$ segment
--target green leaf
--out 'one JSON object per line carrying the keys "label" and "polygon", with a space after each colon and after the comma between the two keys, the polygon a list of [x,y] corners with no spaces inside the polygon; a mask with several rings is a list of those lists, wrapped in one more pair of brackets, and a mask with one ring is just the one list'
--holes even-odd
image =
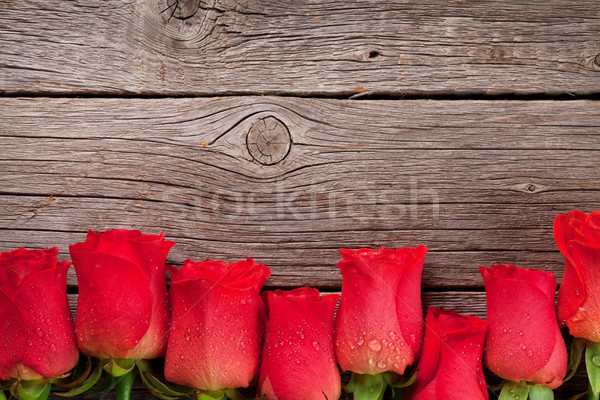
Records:
{"label": "green leaf", "polygon": [[0,400],[6,400],[6,396],[4,392],[5,391],[0,390]]}
{"label": "green leaf", "polygon": [[583,357],[583,351],[585,350],[587,342],[586,340],[579,338],[574,338],[573,342],[572,340],[569,357],[567,373],[562,382],[565,382],[572,378],[577,371]]}
{"label": "green leaf", "polygon": [[16,398],[20,400],[46,400],[50,393],[51,388],[51,384],[47,380],[43,379],[37,380],[31,380],[17,381],[12,385],[11,390],[11,394]]}
{"label": "green leaf", "polygon": [[179,387],[175,388],[164,383],[147,371],[141,371],[140,374],[142,378],[143,383],[150,391],[158,393],[164,396],[177,398],[180,397],[185,397],[189,395],[193,392],[193,389],[188,388],[184,387]]}
{"label": "green leaf", "polygon": [[69,389],[78,386],[87,379],[90,374],[92,370],[92,361],[90,357],[85,356],[80,358],[76,366],[71,372],[69,376],[50,380],[51,383],[56,385],[60,387]]}
{"label": "green leaf", "polygon": [[591,386],[591,389],[595,398],[598,398],[600,391],[600,343],[588,343],[586,351],[586,366],[589,382]]}
{"label": "green leaf", "polygon": [[99,380],[102,374],[103,370],[106,360],[100,360],[98,364],[91,374],[84,381],[73,387],[69,391],[65,392],[56,392],[55,394],[62,397],[73,397],[81,394],[87,391],[93,387]]}
{"label": "green leaf", "polygon": [[545,386],[541,385],[530,385],[529,392],[529,396],[530,400],[554,400],[554,394],[552,390]]}
{"label": "green leaf", "polygon": [[373,375],[363,374],[353,374],[354,382],[354,400],[382,400],[384,396],[387,387],[387,383],[382,374]]}
{"label": "green leaf", "polygon": [[116,383],[116,379],[111,375],[107,373],[103,373],[100,379],[93,390],[88,393],[92,395],[105,393],[109,391],[115,387]]}
{"label": "green leaf", "polygon": [[413,384],[417,377],[418,369],[415,369],[411,375],[399,375],[393,372],[388,372],[382,373],[383,377],[390,386],[394,388],[404,388],[409,386]]}
{"label": "green leaf", "polygon": [[507,381],[504,385],[500,394],[499,400],[526,400],[528,397],[530,387],[524,382],[518,383]]}
{"label": "green leaf", "polygon": [[234,389],[224,389],[223,392],[228,399],[233,400],[246,400],[245,396],[242,395],[238,390]]}
{"label": "green leaf", "polygon": [[104,370],[116,378],[120,377],[132,371],[135,365],[135,361],[130,359],[111,359],[104,366]]}
{"label": "green leaf", "polygon": [[217,391],[207,391],[197,392],[196,399],[197,400],[227,400],[227,398],[223,391],[219,390]]}

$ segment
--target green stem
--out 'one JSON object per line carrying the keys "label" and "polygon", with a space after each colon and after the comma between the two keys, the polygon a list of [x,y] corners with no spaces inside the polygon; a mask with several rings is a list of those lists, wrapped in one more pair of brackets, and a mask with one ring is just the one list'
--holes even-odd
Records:
{"label": "green stem", "polygon": [[132,369],[131,371],[117,378],[116,389],[116,395],[115,400],[129,400],[130,398],[132,387],[136,377],[137,369]]}
{"label": "green stem", "polygon": [[5,394],[4,391],[0,390],[0,400],[5,400],[7,399]]}

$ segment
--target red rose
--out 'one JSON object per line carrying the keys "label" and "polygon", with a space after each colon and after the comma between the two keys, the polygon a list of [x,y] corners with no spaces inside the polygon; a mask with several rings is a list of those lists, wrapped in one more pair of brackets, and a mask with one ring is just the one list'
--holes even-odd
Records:
{"label": "red rose", "polygon": [[265,317],[263,303],[259,293],[262,286],[270,275],[270,271],[265,265],[255,264],[251,258],[231,264],[220,261],[195,262],[187,259],[181,269],[169,268],[172,281],[170,296],[172,307],[171,329],[165,363],[165,378],[172,382],[203,390],[216,390],[250,386],[258,374],[259,358]]}
{"label": "red rose", "polygon": [[40,250],[32,250],[18,249],[11,252],[0,253],[0,326],[2,326],[2,341],[0,341],[0,379],[7,380],[11,378],[30,379],[49,378],[61,375],[71,370],[77,362],[79,354],[76,344],[73,321],[67,300],[66,283],[67,271],[71,263],[65,261],[57,263],[58,248]]}
{"label": "red rose", "polygon": [[404,397],[408,400],[488,400],[488,394],[482,369],[482,356],[487,322],[476,317],[460,315],[454,311],[447,311],[429,307],[425,324],[426,328],[422,352],[419,360],[417,377],[414,383],[406,389]]}
{"label": "red rose", "polygon": [[343,370],[373,375],[386,371],[393,371],[401,375],[407,366],[413,363],[421,347],[423,325],[421,299],[421,276],[426,247],[420,245],[414,248],[372,250],[368,249],[353,250],[341,249],[342,260],[337,264],[343,276],[342,293],[339,307],[335,321],[335,339],[336,357]]}
{"label": "red rose", "polygon": [[333,345],[333,318],[339,295],[333,294],[320,297],[319,290],[305,287],[287,291],[276,290],[264,293],[268,321],[265,335],[259,381],[259,392],[271,400],[308,400],[339,399],[341,391],[340,375],[335,360]]}
{"label": "red rose", "polygon": [[554,234],[559,250],[565,257],[564,273],[559,291],[558,302],[558,316],[560,321],[567,324],[570,332],[573,336],[583,338],[593,342],[600,342],[600,211],[591,212],[588,216],[577,209],[566,214],[558,215],[554,222]]}
{"label": "red rose", "polygon": [[175,243],[164,240],[164,234],[156,235],[142,235],[140,231],[112,230],[102,233],[88,232],[86,241],[69,246],[72,260],[77,274],[79,289],[76,324],[79,347],[83,353],[103,359],[112,358],[147,359],[164,356],[166,348],[170,314],[166,289],[165,262],[169,250]]}
{"label": "red rose", "polygon": [[541,384],[553,389],[561,385],[567,366],[567,356],[565,344],[558,326],[555,310],[555,302],[556,280],[551,272],[520,268],[510,265],[494,265],[489,268],[480,267],[480,271],[484,279],[486,288],[488,329],[486,339],[485,361],[490,370],[501,377],[516,382],[523,380],[533,383]]}

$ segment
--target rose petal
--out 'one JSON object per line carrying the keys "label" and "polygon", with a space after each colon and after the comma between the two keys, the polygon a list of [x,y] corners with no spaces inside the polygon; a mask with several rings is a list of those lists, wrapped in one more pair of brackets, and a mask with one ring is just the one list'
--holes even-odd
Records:
{"label": "rose petal", "polygon": [[217,390],[227,388],[248,387],[257,375],[262,334],[264,327],[264,314],[262,301],[254,289],[240,290],[231,290],[207,279],[174,281],[171,286],[170,295],[173,316],[165,363],[165,378],[172,382],[205,390]]}
{"label": "rose petal", "polygon": [[259,381],[259,392],[266,395],[269,400],[320,400],[324,398],[338,399],[341,391],[340,376],[335,362],[332,336],[333,330],[333,316],[339,296],[334,294],[319,298],[319,290],[308,288],[301,288],[288,291],[265,292],[269,310],[269,316],[262,357]]}
{"label": "rose petal", "polygon": [[125,358],[129,350],[133,349],[147,332],[152,314],[153,297],[143,274],[137,266],[119,257],[101,253],[83,253],[72,250],[71,255],[77,274],[79,290],[76,325],[79,347],[85,354],[105,358]]}
{"label": "rose petal", "polygon": [[[528,270],[510,265],[497,265],[490,268],[479,267],[486,287],[488,327],[486,343],[486,363],[491,371],[504,378],[517,382],[530,379],[538,371],[550,362],[556,344],[558,327],[556,322],[554,299],[548,299],[548,273],[544,271]],[[566,371],[566,363],[560,368],[552,371],[553,376],[561,379]],[[547,384],[547,380],[534,383]]]}
{"label": "rose petal", "polygon": [[[579,285],[586,281],[591,288],[597,288],[600,281],[600,249],[589,247],[576,241],[571,241],[568,245],[568,252],[573,260],[577,260],[576,266],[570,262],[565,263],[565,272],[559,294],[559,310],[563,310],[562,317],[567,316],[566,320],[570,333],[574,336],[584,338],[593,342],[600,342],[600,290],[582,290]],[[573,271],[577,271],[576,278],[573,277]],[[577,309],[573,311],[574,305],[578,305]]]}
{"label": "rose petal", "polygon": [[2,332],[2,341],[0,341],[0,380],[7,380],[10,378],[9,374],[11,370],[22,358],[25,352],[26,344],[26,337],[23,333],[27,331],[27,325],[20,311],[10,298],[0,288],[0,324]]}
{"label": "rose petal", "polygon": [[354,251],[346,249],[340,249],[343,259],[338,264],[343,276],[342,295],[335,322],[335,337],[336,357],[343,370],[348,370],[361,374],[375,374],[386,371],[393,371],[401,375],[405,368],[414,361],[422,339],[422,313],[420,299],[420,275],[426,250],[424,246],[397,250],[381,249],[377,250],[361,249]]}
{"label": "rose petal", "polygon": [[68,303],[66,293],[66,281],[67,273],[70,263],[62,261],[56,268],[43,270],[30,275],[27,280],[19,289],[15,296],[15,303],[23,306],[23,315],[27,322],[27,329],[23,332],[28,344],[21,363],[43,376],[52,377],[61,375],[71,370],[77,362],[79,357],[74,330],[75,329]]}
{"label": "rose petal", "polygon": [[441,400],[488,399],[487,390],[481,366],[481,359],[486,327],[486,322],[478,318],[469,316],[462,316],[453,311],[447,311],[431,307],[428,311],[426,322],[426,329],[422,355],[419,361],[417,378],[413,385],[406,389],[405,397],[409,400]]}

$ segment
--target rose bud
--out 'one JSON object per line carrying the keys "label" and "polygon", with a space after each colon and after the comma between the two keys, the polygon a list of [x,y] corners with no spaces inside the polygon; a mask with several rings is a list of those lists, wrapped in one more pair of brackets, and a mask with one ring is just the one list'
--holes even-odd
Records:
{"label": "rose bud", "polygon": [[76,343],[74,325],[67,298],[66,278],[70,262],[57,262],[58,248],[35,250],[18,249],[13,251],[0,253],[0,326],[2,326],[2,341],[0,341],[0,380],[15,378],[22,380],[32,380],[57,377],[68,372],[76,365],[79,355]]}
{"label": "rose bud", "polygon": [[333,345],[333,318],[339,295],[333,294],[321,297],[317,289],[305,287],[287,291],[278,290],[265,292],[263,296],[267,313],[267,323],[258,384],[260,394],[265,395],[267,400],[308,400],[339,399],[341,392],[341,384],[339,371],[335,359]]}
{"label": "rose bud", "polygon": [[403,374],[406,367],[414,362],[421,348],[423,327],[421,297],[421,276],[426,247],[421,245],[414,248],[372,250],[368,249],[353,250],[341,249],[342,260],[337,264],[343,277],[341,298],[335,321],[335,346],[337,360],[343,370],[361,374],[375,375],[385,371],[392,371],[398,374]]}
{"label": "rose bud", "polygon": [[567,354],[565,344],[558,325],[555,309],[556,280],[552,273],[540,270],[519,268],[512,265],[493,265],[489,268],[479,267],[486,287],[488,329],[486,339],[485,362],[489,369],[500,377],[515,382],[525,381],[554,389],[561,385],[567,369]]}
{"label": "rose bud", "polygon": [[487,322],[476,317],[460,315],[454,311],[448,311],[430,307],[425,322],[425,335],[422,352],[417,367],[418,372],[415,382],[405,390],[404,396],[406,400],[488,400],[488,394],[482,369],[482,356]]}
{"label": "rose bud", "polygon": [[76,328],[79,347],[84,354],[102,359],[116,358],[125,359],[149,359],[165,356],[170,315],[166,287],[165,262],[168,252],[175,243],[164,240],[164,234],[156,235],[143,235],[140,231],[116,229],[98,233],[89,231],[85,242],[70,245],[69,249],[78,279],[79,291],[76,321]]}
{"label": "rose bud", "polygon": [[554,234],[559,251],[565,256],[564,272],[558,296],[558,316],[560,321],[568,326],[571,335],[594,342],[600,342],[600,211],[596,211],[587,215],[575,209],[567,214],[558,215],[554,222]]}
{"label": "rose bud", "polygon": [[202,390],[215,391],[249,386],[257,377],[265,316],[263,302],[259,294],[264,283],[270,275],[270,271],[265,265],[255,264],[251,258],[233,263],[207,260],[203,262],[185,261],[183,267],[179,269],[169,267],[172,283],[169,294],[172,306],[172,316],[171,329],[165,363],[165,378],[172,382]]}

